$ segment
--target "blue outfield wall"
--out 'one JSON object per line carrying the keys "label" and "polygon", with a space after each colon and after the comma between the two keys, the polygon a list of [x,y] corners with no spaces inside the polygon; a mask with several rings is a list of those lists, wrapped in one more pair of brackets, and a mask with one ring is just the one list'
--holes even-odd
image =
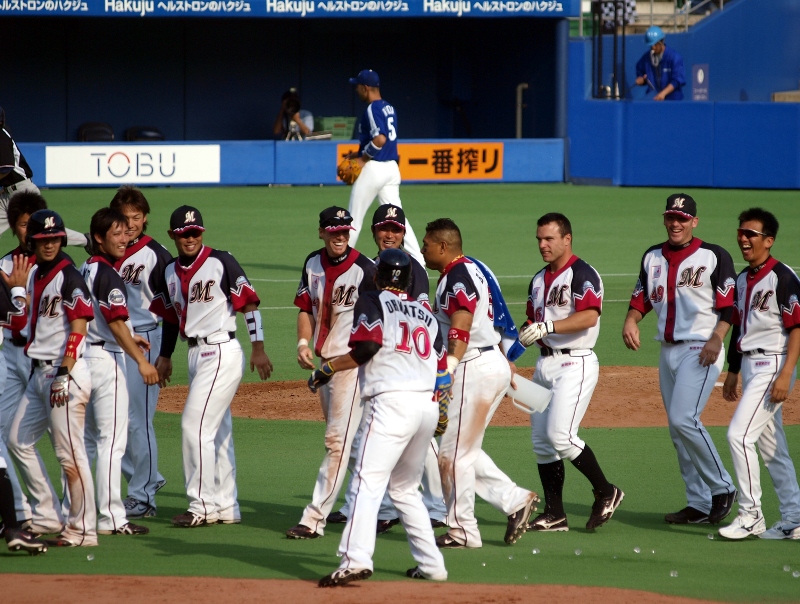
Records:
{"label": "blue outfield wall", "polygon": [[[131,183],[145,186],[149,184],[187,186],[195,184],[248,185],[290,184],[295,185],[328,185],[343,184],[336,179],[337,145],[356,141],[324,141],[302,142],[268,141],[200,141],[190,142],[147,143],[147,147],[160,146],[169,147],[182,146],[188,148],[203,145],[219,146],[219,181],[211,183],[205,181],[201,183],[184,180],[150,182],[146,179],[138,179],[129,171],[110,183],[108,172],[104,171],[105,180],[101,182],[90,178],[69,184],[55,184],[47,181],[46,149],[50,147],[81,149],[90,144],[40,143],[20,143],[19,147],[34,172],[34,180],[39,186],[58,187],[113,186]],[[450,179],[428,180],[424,182],[564,182],[564,139],[492,139],[503,144],[503,179]],[[143,143],[103,143],[114,150],[134,156]],[[404,143],[446,143],[454,141],[404,140]],[[407,178],[404,182],[422,182]],[[61,172],[71,167],[61,165]],[[85,164],[79,172],[87,173]]]}

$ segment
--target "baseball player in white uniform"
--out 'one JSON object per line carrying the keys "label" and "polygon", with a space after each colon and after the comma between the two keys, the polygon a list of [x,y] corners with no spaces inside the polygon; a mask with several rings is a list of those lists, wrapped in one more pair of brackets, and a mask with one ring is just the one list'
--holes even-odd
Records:
{"label": "baseball player in white uniform", "polygon": [[[438,467],[438,442],[433,438],[426,456],[421,483],[423,501],[429,512],[432,526],[436,528],[445,526],[446,513]],[[372,222],[372,234],[380,252],[387,249],[403,249],[406,219],[402,208],[391,204],[378,205],[373,215]],[[406,292],[414,299],[430,310],[429,295],[429,281],[427,273],[422,265],[409,255],[411,262],[411,280]],[[387,492],[378,515],[377,534],[383,534],[399,521],[397,514]],[[345,523],[352,505],[352,492],[348,487],[346,495],[346,503],[340,511],[329,514],[327,523]],[[354,444],[350,456],[356,455],[358,447]]]}
{"label": "baseball player in white uniform", "polygon": [[[127,220],[123,214],[109,208],[101,208],[91,219],[90,235],[94,241],[94,253],[80,269],[92,295],[95,318],[88,328],[87,345],[84,356],[91,375],[92,389],[86,420],[86,449],[90,460],[96,459],[95,477],[98,512],[98,533],[104,535],[140,535],[149,533],[149,528],[128,522],[121,496],[121,462],[126,449],[128,430],[128,385],[126,363],[136,366],[139,372],[135,379],[151,384],[158,382],[158,371],[148,362],[131,333],[124,282],[114,268],[114,263],[125,255],[128,241]],[[139,337],[139,343],[148,346],[147,341]]]}
{"label": "baseball player in white uniform", "polygon": [[[350,245],[355,248],[366,213],[373,201],[377,196],[379,204],[390,204],[400,207],[402,205],[399,193],[401,178],[398,164],[399,160],[397,149],[397,115],[394,107],[381,98],[379,76],[374,70],[363,70],[354,78],[350,78],[350,83],[356,86],[356,92],[360,99],[368,105],[359,123],[359,150],[347,156],[356,159],[362,169],[351,190],[348,210],[353,218],[353,231],[350,236]],[[410,223],[406,221],[405,249],[420,263],[424,262],[420,252],[419,244]]]}
{"label": "baseball player in white uniform", "polygon": [[485,430],[511,382],[511,368],[499,346],[501,338],[493,323],[493,308],[487,283],[482,271],[462,253],[461,232],[451,219],[442,218],[427,224],[422,251],[427,267],[441,273],[434,300],[433,309],[443,334],[447,333],[448,371],[454,375],[453,393],[448,415],[449,427],[441,439],[439,458],[440,475],[448,513],[447,518],[448,532],[437,537],[437,546],[444,548],[478,548],[483,545],[474,512],[475,493],[508,516],[507,530],[504,539],[507,544],[514,544],[527,529],[527,523],[538,499],[535,493],[519,487],[501,471],[481,448]]}
{"label": "baseball player in white uniform", "polygon": [[[34,513],[34,525],[56,525],[62,521],[60,505],[35,446],[49,425],[57,457],[66,477],[70,504],[66,525],[58,537],[47,541],[48,545],[60,547],[97,546],[95,494],[92,474],[84,443],[84,422],[92,384],[89,369],[83,357],[88,322],[94,317],[91,295],[81,275],[68,256],[61,251],[66,242],[66,234],[61,216],[50,210],[39,210],[29,217],[26,235],[27,248],[36,256],[36,266],[30,271],[27,292],[31,300],[28,320],[29,340],[25,353],[32,359],[33,371],[12,423],[9,446],[23,481],[28,489]],[[39,516],[43,516],[43,522],[37,522]]]}
{"label": "baseball player in white uniform", "polygon": [[353,513],[344,529],[338,552],[341,557],[339,568],[319,581],[319,587],[333,587],[372,576],[376,534],[374,528],[381,502],[387,490],[405,528],[412,554],[418,565],[406,572],[410,577],[443,581],[448,579],[443,557],[436,545],[433,530],[419,490],[425,457],[439,420],[438,400],[448,398],[451,382],[439,327],[430,310],[408,295],[412,269],[411,258],[399,249],[388,249],[380,253],[375,280],[380,291],[364,292],[356,303],[349,345],[353,351],[323,364],[308,381],[312,391],[330,380],[338,371],[359,368],[359,383],[366,402],[365,418],[358,446],[354,476],[350,486]]}
{"label": "baseball player in white uniform", "polygon": [[599,377],[599,362],[593,348],[599,335],[603,293],[602,280],[596,270],[573,253],[571,222],[561,213],[549,213],[538,219],[536,236],[539,251],[547,265],[534,276],[529,287],[526,322],[520,330],[519,341],[524,346],[538,345],[540,354],[532,381],[552,391],[550,403],[543,412],[531,415],[533,445],[545,497],[545,510],[529,524],[528,531],[568,531],[568,522],[562,498],[565,476],[564,459],[570,461],[591,483],[595,499],[586,528],[592,531],[606,523],[623,500],[624,493],[606,479],[593,451],[578,435],[578,429],[588,407]]}
{"label": "baseball player in white uniform", "polygon": [[[736,401],[739,372],[743,373],[743,393],[728,430],[728,440],[739,485],[739,513],[732,523],[719,529],[719,535],[731,539],[741,539],[756,535],[765,539],[800,539],[800,492],[795,467],[790,456],[782,421],[782,406],[795,384],[797,362],[800,354],[800,281],[793,270],[770,255],[780,226],[774,215],[760,208],[752,208],[740,213],[737,240],[744,259],[749,265],[737,278],[732,336],[728,354],[729,370],[723,386],[725,400]],[[768,530],[762,513],[760,473],[756,444],[770,475],[778,497],[781,519]]]}
{"label": "baseball player in white uniform", "polygon": [[715,446],[700,418],[724,363],[723,339],[730,328],[736,277],[730,254],[719,246],[704,242],[692,235],[698,224],[696,201],[688,195],[681,193],[668,196],[664,219],[668,240],[650,248],[643,255],[639,279],[634,289],[622,333],[624,343],[631,351],[640,348],[639,322],[652,309],[657,317],[657,340],[661,342],[659,373],[660,388],[668,419],[670,434],[677,452],[680,471],[686,486],[687,507],[664,517],[669,524],[718,523],[729,514],[736,497],[733,481],[721,462]]}
{"label": "baseball player in white uniform", "polygon": [[[159,316],[149,310],[154,294],[162,285],[167,265],[172,261],[172,256],[165,248],[145,233],[150,206],[141,191],[129,185],[119,188],[109,206],[128,218],[128,246],[123,257],[116,260],[114,265],[125,283],[129,316],[135,333],[149,342],[149,348],[143,352],[148,363],[154,363],[160,351],[162,332]],[[141,379],[138,366],[128,362],[127,375],[129,398],[128,436],[126,451],[122,461],[122,472],[128,482],[127,498],[123,501],[128,519],[156,516],[156,492],[167,483],[158,470],[158,446],[153,424],[160,390],[159,383],[149,384]]]}
{"label": "baseball player in white uniform", "polygon": [[[28,333],[26,320],[21,328],[14,331],[6,327],[0,333],[0,341],[4,344],[0,353],[0,383],[5,382],[0,389],[0,437],[4,443],[8,442],[11,426],[18,404],[27,385],[30,374],[30,359],[24,355]],[[35,257],[27,250],[25,239],[28,220],[31,214],[38,210],[47,208],[46,200],[39,194],[25,191],[17,194],[9,203],[6,215],[13,232],[19,241],[19,245],[0,259],[0,269],[7,275],[11,274],[15,257],[25,257],[31,267],[35,262]],[[43,517],[32,512],[31,507],[21,487],[7,447],[1,452],[7,466],[7,473],[12,485],[17,519],[22,522],[42,521]],[[62,523],[57,523],[47,526],[42,526],[33,522],[32,530],[40,534],[60,532]]]}
{"label": "baseball player in white uniform", "polygon": [[[18,483],[12,484],[11,474],[13,470],[7,463],[8,456],[4,436],[0,440],[0,537],[4,537],[9,551],[25,551],[32,555],[47,552],[47,545],[38,538],[37,534],[24,528],[16,509]],[[0,326],[19,329],[27,322],[26,309],[26,288],[29,266],[27,255],[17,253],[16,258],[12,263],[13,268],[0,279]]]}
{"label": "baseball player in white uniform", "polygon": [[242,521],[237,497],[236,472],[230,405],[244,373],[244,354],[236,338],[236,312],[244,314],[252,346],[250,368],[264,381],[272,373],[273,367],[264,349],[264,338],[258,296],[238,263],[230,253],[203,246],[204,225],[199,209],[182,205],[171,214],[169,233],[178,250],[178,258],[167,266],[163,288],[156,292],[150,310],[165,320],[160,355],[156,363],[162,387],[169,380],[172,370],[171,358],[179,333],[189,344],[189,391],[181,419],[183,460],[189,510],[171,519],[175,525],[188,528],[220,523],[234,524]]}
{"label": "baseball player in white uniform", "polygon": [[[348,246],[352,220],[348,211],[341,207],[333,206],[321,211],[319,218],[319,236],[325,247],[310,254],[305,261],[298,291],[293,304],[299,308],[297,323],[298,347],[297,361],[302,368],[314,370],[314,354],[320,357],[322,364],[349,353],[349,341],[354,306],[362,292],[374,289],[375,262]],[[364,407],[359,388],[358,371],[354,368],[337,372],[330,381],[319,389],[321,407],[326,423],[325,444],[326,452],[319,470],[311,502],[304,510],[299,524],[289,529],[286,534],[289,539],[313,539],[323,535],[325,525],[343,483],[354,438],[362,419]]]}

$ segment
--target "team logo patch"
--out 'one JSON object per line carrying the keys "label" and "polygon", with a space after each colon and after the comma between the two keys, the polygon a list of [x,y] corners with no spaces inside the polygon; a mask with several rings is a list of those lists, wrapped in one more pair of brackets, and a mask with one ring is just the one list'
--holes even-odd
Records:
{"label": "team logo patch", "polygon": [[798,295],[792,294],[789,298],[788,303],[790,308],[794,305],[798,304],[799,303],[798,299]]}
{"label": "team logo patch", "polygon": [[539,287],[535,287],[533,290],[532,295],[532,297],[534,300],[538,298],[539,293],[540,289]]}
{"label": "team logo patch", "polygon": [[460,282],[456,282],[453,286],[453,291],[454,293],[458,293],[460,291],[466,294],[466,288],[464,284]]}
{"label": "team logo patch", "polygon": [[661,265],[657,265],[653,267],[652,268],[652,279],[656,279],[660,278],[661,274]]}
{"label": "team logo patch", "polygon": [[109,302],[113,305],[125,305],[125,296],[120,290],[115,288],[109,294],[108,298]]}
{"label": "team logo patch", "polygon": [[389,218],[396,218],[397,216],[397,212],[395,208],[391,207],[387,209],[386,217]]}
{"label": "team logo patch", "polygon": [[186,224],[195,222],[196,218],[195,217],[195,211],[191,210],[193,211],[187,211],[185,215],[185,218],[184,223]]}
{"label": "team logo patch", "polygon": [[726,289],[731,287],[735,287],[735,280],[730,277],[725,280],[725,281],[723,285],[723,289]]}
{"label": "team logo patch", "polygon": [[344,219],[346,215],[346,212],[343,210],[341,210],[337,212],[336,217],[342,219]]}
{"label": "team logo patch", "polygon": [[77,288],[75,289],[74,289],[71,295],[72,299],[74,300],[84,298],[84,293],[81,289]]}
{"label": "team logo patch", "polygon": [[50,216],[52,217],[47,217],[45,218],[44,227],[46,229],[51,229],[55,228],[55,217]]}
{"label": "team logo patch", "polygon": [[685,198],[679,197],[678,197],[674,199],[673,203],[672,208],[677,209],[682,209],[684,206]]}
{"label": "team logo patch", "polygon": [[587,291],[594,291],[594,287],[592,283],[588,281],[585,281],[583,285],[583,291],[584,295]]}
{"label": "team logo patch", "polygon": [[236,282],[236,286],[238,287],[247,284],[249,284],[248,280],[245,276],[241,276],[237,278]]}
{"label": "team logo patch", "polygon": [[363,313],[359,315],[358,319],[358,323],[363,323],[367,324],[368,323],[368,319],[366,314]]}
{"label": "team logo patch", "polygon": [[176,292],[176,286],[174,282],[170,282],[168,287],[169,293],[170,298],[175,298]]}

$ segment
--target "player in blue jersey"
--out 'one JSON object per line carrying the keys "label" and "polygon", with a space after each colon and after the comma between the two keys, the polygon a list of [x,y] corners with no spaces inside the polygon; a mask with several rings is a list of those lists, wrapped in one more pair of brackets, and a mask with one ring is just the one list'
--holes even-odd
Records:
{"label": "player in blue jersey", "polygon": [[[397,139],[397,117],[394,107],[381,98],[379,75],[373,70],[362,70],[356,78],[351,78],[350,83],[356,85],[356,91],[360,99],[368,104],[359,124],[359,150],[348,157],[356,158],[362,170],[352,187],[348,209],[353,219],[350,240],[351,247],[355,247],[364,217],[373,200],[377,197],[380,204],[391,204],[401,207],[399,189],[401,178],[398,164]],[[422,265],[424,261],[420,253],[419,245],[410,224],[406,220],[405,249]]]}

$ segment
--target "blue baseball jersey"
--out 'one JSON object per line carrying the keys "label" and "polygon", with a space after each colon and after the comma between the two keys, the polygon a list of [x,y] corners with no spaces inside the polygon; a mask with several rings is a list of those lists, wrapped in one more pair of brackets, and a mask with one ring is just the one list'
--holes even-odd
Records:
{"label": "blue baseball jersey", "polygon": [[370,103],[363,115],[359,125],[359,155],[361,155],[366,145],[375,137],[382,134],[387,138],[381,150],[372,160],[377,161],[398,161],[397,142],[397,125],[395,109],[385,100],[381,99]]}

